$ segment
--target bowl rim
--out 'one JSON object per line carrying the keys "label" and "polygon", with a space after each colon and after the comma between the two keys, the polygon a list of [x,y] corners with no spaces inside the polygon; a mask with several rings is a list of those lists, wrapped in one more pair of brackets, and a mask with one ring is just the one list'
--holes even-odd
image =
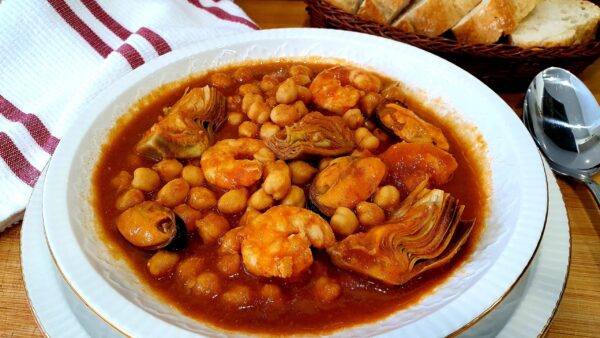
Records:
{"label": "bowl rim", "polygon": [[[516,128],[520,134],[527,131],[509,106],[492,91],[480,81],[456,66],[427,52],[399,42],[360,33],[331,30],[327,30],[327,34],[323,34],[324,29],[304,28],[292,28],[257,31],[212,39],[177,50],[152,60],[134,70],[115,82],[81,108],[98,106],[101,108],[93,108],[86,114],[80,114],[74,124],[82,128],[69,128],[62,140],[80,140],[99,117],[101,112],[117,98],[119,94],[153,72],[158,71],[171,64],[197,54],[239,43],[256,42],[275,39],[291,39],[295,37],[321,39],[360,39],[390,48],[409,48],[424,57],[436,59],[453,72],[457,72],[469,82],[481,89],[481,93],[498,105],[498,110],[507,111],[513,116],[506,119],[510,126]],[[43,204],[44,230],[52,258],[61,276],[83,303],[107,323],[126,336],[136,336],[131,329],[116,322],[122,322],[110,314],[102,313],[92,304],[98,301],[97,295],[76,282],[75,276],[71,273],[73,265],[87,263],[83,253],[77,261],[65,260],[66,248],[63,244],[68,240],[77,241],[69,226],[47,226],[51,224],[58,224],[65,221],[62,217],[68,213],[68,204],[66,200],[68,181],[67,169],[71,167],[79,142],[61,142],[57,148],[48,168],[48,178],[54,178],[45,180]],[[465,330],[482,318],[498,304],[510,291],[521,277],[534,256],[541,240],[547,214],[548,193],[542,161],[532,140],[528,138],[529,142],[525,143],[525,151],[535,151],[539,155],[525,159],[532,165],[530,169],[531,173],[541,169],[541,175],[533,175],[534,178],[543,178],[543,185],[536,181],[531,183],[545,192],[545,203],[534,211],[540,222],[534,233],[536,241],[529,241],[522,266],[511,271],[507,288],[476,316],[460,323],[457,328],[447,332],[437,332],[442,335],[455,335]],[[117,297],[120,306],[124,306],[126,310],[141,310],[103,280],[111,297]],[[168,332],[173,335],[188,335],[192,333],[175,325],[165,324]],[[157,319],[152,314],[142,311],[146,319]],[[86,271],[92,274],[98,274],[91,266],[87,266]],[[64,192],[64,198],[57,198],[54,192]],[[357,324],[370,325],[377,322]],[[477,286],[480,280],[469,288]],[[502,257],[502,253],[498,256],[498,262]]]}

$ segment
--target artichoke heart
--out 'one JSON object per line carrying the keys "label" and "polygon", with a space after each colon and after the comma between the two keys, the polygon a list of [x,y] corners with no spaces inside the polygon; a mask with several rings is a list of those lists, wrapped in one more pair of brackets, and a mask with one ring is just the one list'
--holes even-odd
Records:
{"label": "artichoke heart", "polygon": [[337,156],[351,152],[355,147],[353,135],[341,117],[335,116],[326,116],[318,112],[313,112],[306,115],[298,122],[286,127],[273,136],[265,140],[266,145],[281,159],[288,160],[313,156],[329,157],[330,156]]}
{"label": "artichoke heart", "polygon": [[166,158],[197,158],[214,142],[214,135],[226,118],[226,110],[227,104],[225,96],[213,87],[206,86],[201,88],[193,88],[185,93],[170,109],[166,116],[152,126],[137,144],[136,151],[144,156],[157,161]]}
{"label": "artichoke heart", "polygon": [[427,182],[423,181],[407,198],[387,223],[370,229],[368,232],[353,234],[335,244],[327,250],[334,264],[341,268],[357,272],[392,285],[400,285],[428,270],[441,266],[449,262],[466,242],[474,226],[474,221],[460,221],[464,207],[453,197],[439,189],[426,190]]}

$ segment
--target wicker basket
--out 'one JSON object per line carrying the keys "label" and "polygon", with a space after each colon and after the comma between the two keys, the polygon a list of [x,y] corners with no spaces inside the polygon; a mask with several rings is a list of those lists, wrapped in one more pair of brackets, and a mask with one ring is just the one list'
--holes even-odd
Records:
{"label": "wicker basket", "polygon": [[[519,92],[525,90],[534,76],[546,67],[555,66],[565,68],[576,74],[582,71],[600,57],[600,37],[588,44],[569,47],[537,48],[527,49],[500,43],[488,45],[474,44],[464,44],[445,37],[429,37],[405,32],[393,27],[369,21],[339,9],[322,0],[307,0],[307,10],[311,19],[311,25],[315,27],[348,30],[381,36],[410,44],[438,55],[466,70],[484,82],[493,89],[504,92]],[[595,4],[600,4],[600,0],[593,0]]]}

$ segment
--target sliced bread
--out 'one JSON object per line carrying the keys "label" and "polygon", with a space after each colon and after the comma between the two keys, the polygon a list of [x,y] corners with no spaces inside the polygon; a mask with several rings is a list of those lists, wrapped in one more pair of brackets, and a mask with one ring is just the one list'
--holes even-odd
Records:
{"label": "sliced bread", "polygon": [[452,29],[457,40],[464,43],[478,44],[491,44],[497,42],[503,34],[508,34],[515,30],[521,20],[527,16],[535,7],[538,0],[484,0],[457,23]]}
{"label": "sliced bread", "polygon": [[416,0],[392,25],[402,30],[432,37],[441,35],[455,25],[462,18],[481,2],[481,0]]}
{"label": "sliced bread", "polygon": [[383,24],[388,24],[399,15],[402,10],[409,4],[411,0],[364,0],[360,6],[357,14],[363,18]]}
{"label": "sliced bread", "polygon": [[536,8],[517,28],[509,37],[512,44],[525,48],[538,47],[553,47],[587,43],[594,39],[600,19],[600,8],[594,4],[588,1],[576,0],[541,0]]}
{"label": "sliced bread", "polygon": [[347,12],[354,14],[356,14],[357,11],[359,7],[363,0],[325,0],[334,6],[339,8]]}

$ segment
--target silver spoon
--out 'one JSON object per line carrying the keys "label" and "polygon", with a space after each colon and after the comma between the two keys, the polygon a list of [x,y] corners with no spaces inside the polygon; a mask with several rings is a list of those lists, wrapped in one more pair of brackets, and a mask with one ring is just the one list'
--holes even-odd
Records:
{"label": "silver spoon", "polygon": [[527,91],[524,103],[523,118],[525,125],[548,160],[549,164],[556,173],[576,179],[586,184],[593,194],[598,205],[600,205],[600,186],[590,178],[600,171],[600,106],[590,91],[583,82],[570,72],[560,68],[552,67],[541,72],[534,78]]}

